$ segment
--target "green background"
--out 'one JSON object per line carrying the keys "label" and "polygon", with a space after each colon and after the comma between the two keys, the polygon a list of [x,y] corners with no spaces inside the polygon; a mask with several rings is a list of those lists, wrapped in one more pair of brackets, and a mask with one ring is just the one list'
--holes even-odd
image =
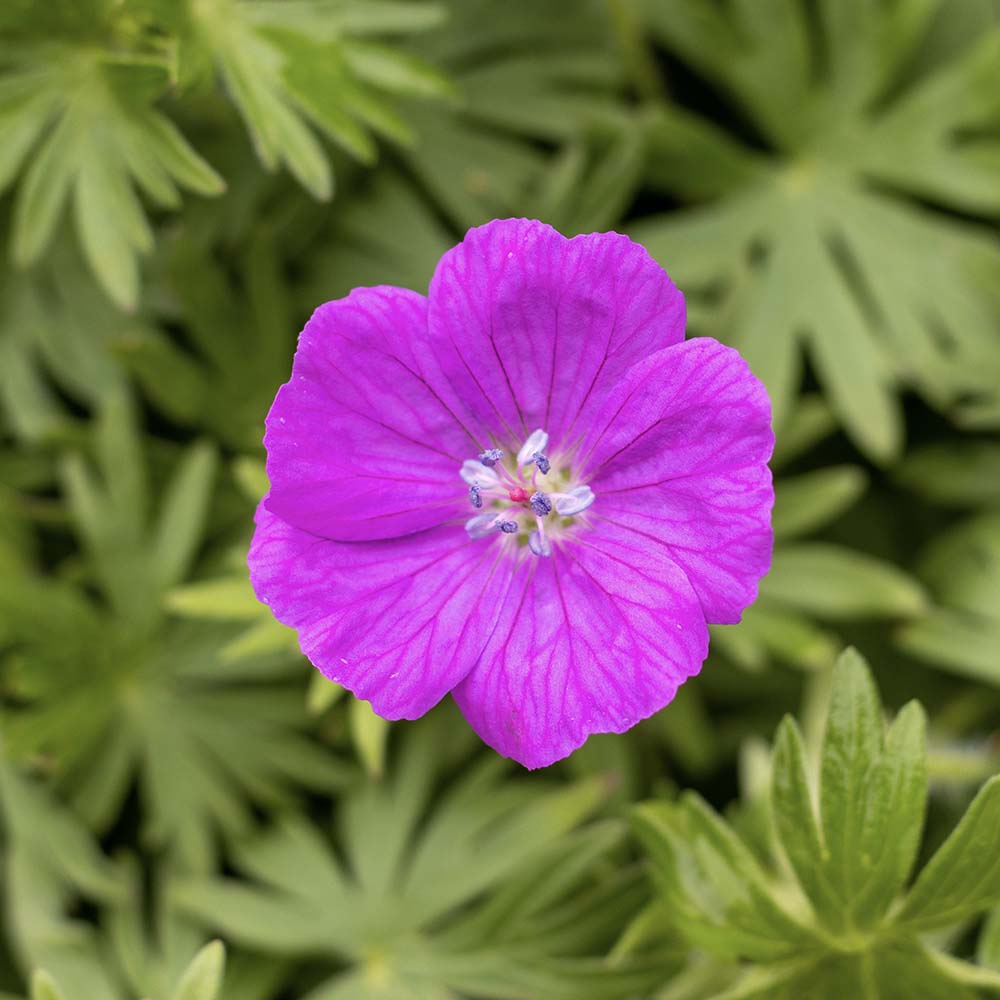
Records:
{"label": "green background", "polygon": [[[1000,993],[1000,788],[987,782],[1000,764],[1000,6],[989,0],[6,0],[0,8],[0,846],[0,997],[64,1000],[508,1000],[974,997]],[[468,227],[506,215],[542,218],[566,234],[615,229],[642,241],[688,296],[689,330],[739,347],[772,394],[777,437],[774,565],[741,625],[715,628],[709,662],[668,708],[623,737],[596,737],[565,763],[530,775],[481,748],[448,702],[420,722],[389,725],[313,671],[250,591],[244,563],[255,503],[265,490],[262,421],[311,309],[360,285],[396,284],[424,291],[437,259]]]}

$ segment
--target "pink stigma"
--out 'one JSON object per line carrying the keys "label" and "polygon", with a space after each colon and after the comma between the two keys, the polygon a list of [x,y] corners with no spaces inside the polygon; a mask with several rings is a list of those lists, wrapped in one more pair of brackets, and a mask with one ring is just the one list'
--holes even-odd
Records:
{"label": "pink stigma", "polygon": [[525,489],[521,487],[517,487],[508,490],[508,496],[511,501],[517,503],[525,503],[529,501],[529,492]]}

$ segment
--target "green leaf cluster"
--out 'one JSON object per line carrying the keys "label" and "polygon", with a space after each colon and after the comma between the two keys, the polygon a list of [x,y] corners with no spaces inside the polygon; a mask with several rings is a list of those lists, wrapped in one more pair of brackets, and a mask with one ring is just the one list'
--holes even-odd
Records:
{"label": "green leaf cluster", "polygon": [[685,287],[705,295],[704,328],[738,346],[770,388],[779,426],[789,417],[806,356],[844,428],[869,456],[882,464],[898,457],[904,442],[899,390],[910,386],[943,411],[960,416],[965,400],[994,392],[998,383],[996,318],[1000,252],[989,228],[958,216],[968,213],[995,217],[1000,209],[1000,99],[996,85],[1000,30],[990,27],[943,64],[919,66],[919,47],[951,12],[949,5],[927,1],[821,0],[813,10],[796,0],[707,4],[694,0],[662,4],[643,4],[650,30],[671,52],[737,102],[760,144],[748,145],[714,122],[680,108],[667,108],[650,124],[654,182],[694,204],[684,211],[642,221],[631,229]]}
{"label": "green leaf cluster", "polygon": [[11,241],[12,260],[21,268],[36,263],[48,246],[67,206],[71,205],[78,238],[89,265],[108,294],[122,307],[135,308],[139,297],[139,257],[152,251],[155,239],[142,199],[160,211],[179,208],[182,189],[207,197],[223,193],[226,181],[197,151],[160,105],[167,95],[183,107],[187,95],[220,85],[243,121],[259,159],[269,171],[284,165],[315,198],[329,199],[334,182],[329,157],[315,129],[364,162],[373,162],[377,151],[371,128],[405,144],[413,135],[391,105],[393,94],[445,97],[450,89],[445,78],[417,58],[378,43],[372,36],[421,30],[439,20],[441,11],[432,4],[313,1],[287,5],[273,0],[130,0],[121,4],[89,0],[76,12],[67,4],[56,4],[52,20],[13,15],[0,23],[0,123],[5,139],[0,157],[0,189],[17,182]]}
{"label": "green leaf cluster", "polygon": [[99,473],[81,452],[66,455],[58,471],[85,562],[81,578],[48,579],[27,574],[0,584],[0,608],[13,651],[7,683],[15,701],[2,717],[8,751],[50,773],[96,830],[110,828],[136,780],[144,802],[143,836],[176,853],[188,864],[202,868],[214,855],[213,830],[243,830],[252,818],[243,794],[274,803],[287,802],[293,784],[323,790],[340,786],[349,770],[300,731],[309,723],[303,698],[289,677],[302,676],[298,657],[257,655],[247,664],[224,655],[236,633],[224,624],[179,621],[168,614],[167,596],[186,576],[200,544],[217,463],[214,447],[197,441],[172,460],[154,512],[133,411],[124,396],[108,398],[96,427],[92,449]]}
{"label": "green leaf cluster", "polygon": [[769,833],[764,850],[747,842],[696,793],[687,793],[678,801],[644,803],[635,813],[635,829],[649,852],[661,899],[654,912],[715,963],[692,968],[692,983],[702,973],[705,989],[661,994],[726,998],[883,997],[974,998],[980,988],[1000,989],[998,975],[944,953],[928,935],[963,925],[1000,900],[1000,777],[986,782],[950,834],[910,882],[920,845],[927,795],[925,714],[918,702],[909,702],[886,728],[881,703],[869,669],[858,654],[851,649],[838,660],[816,767],[796,722],[787,716],[779,727],[772,752],[769,787]]}

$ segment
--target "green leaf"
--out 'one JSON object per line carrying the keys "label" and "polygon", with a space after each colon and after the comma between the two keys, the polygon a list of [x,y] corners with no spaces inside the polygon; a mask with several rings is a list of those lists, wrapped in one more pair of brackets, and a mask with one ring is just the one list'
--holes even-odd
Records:
{"label": "green leaf", "polygon": [[940,952],[929,949],[913,941],[890,943],[876,950],[869,961],[867,979],[872,983],[878,997],[925,996],[930,1000],[974,1000],[982,995],[972,982],[962,980],[957,974],[963,964],[948,958]]}
{"label": "green leaf", "polygon": [[926,599],[920,586],[899,569],[870,555],[822,543],[802,543],[783,547],[775,552],[770,573],[761,583],[760,596],[787,604],[823,618],[838,619],[848,617],[860,618],[887,615],[912,616],[926,609]]}
{"label": "green leaf", "polygon": [[[163,603],[165,609],[181,617],[206,622],[242,622],[247,627],[226,641],[218,651],[220,665],[232,664],[242,670],[252,669],[255,664],[270,672],[268,658],[274,654],[292,654],[282,659],[293,662],[299,658],[299,645],[296,633],[276,620],[269,608],[258,600],[251,586],[246,568],[246,551],[240,548],[236,570],[230,575],[197,582],[175,588],[166,594]],[[344,690],[327,681],[317,672],[313,675],[334,691]],[[311,714],[320,714],[314,708],[311,693],[308,703]]]}
{"label": "green leaf", "polygon": [[837,637],[802,614],[764,597],[746,610],[738,626],[716,626],[711,629],[713,638],[720,637],[728,655],[747,669],[762,670],[771,656],[805,670],[816,670],[831,667],[841,646],[841,642]]}
{"label": "green leaf", "polygon": [[255,503],[270,489],[264,462],[247,457],[242,457],[237,459],[232,463],[231,470],[236,483],[247,498]]}
{"label": "green leaf", "polygon": [[338,0],[334,3],[308,1],[293,6],[283,3],[266,3],[257,5],[252,15],[258,23],[292,26],[304,34],[327,40],[346,34],[364,37],[373,34],[388,34],[399,35],[423,31],[439,25],[447,16],[446,8],[441,4],[424,0]]}
{"label": "green leaf", "polygon": [[911,387],[944,411],[956,410],[966,398],[991,393],[1000,375],[993,343],[1000,249],[984,228],[917,205],[903,193],[929,199],[937,207],[991,217],[1000,205],[1000,159],[990,138],[1000,118],[995,72],[1000,29],[984,31],[942,65],[914,73],[913,54],[930,34],[931,3],[878,4],[875,0],[820,4],[815,10],[799,3],[774,0],[763,19],[741,4],[708,8],[698,0],[641,5],[651,34],[699,75],[711,81],[747,113],[767,150],[763,152],[684,112],[668,113],[655,133],[649,181],[695,204],[691,208],[642,220],[629,228],[694,299],[701,332],[721,337],[740,349],[770,390],[779,436],[790,417],[805,354],[842,425],[871,459],[884,464],[899,455],[903,438],[898,394]]}
{"label": "green leaf", "polygon": [[901,710],[888,732],[883,752],[873,763],[866,782],[863,823],[860,844],[861,889],[852,903],[853,918],[860,926],[869,926],[882,917],[910,874],[920,842],[927,796],[926,723],[923,711],[918,703],[911,702]]}
{"label": "green leaf", "polygon": [[351,35],[419,30],[440,20],[440,8],[417,4],[326,4],[318,0],[289,5],[239,3],[233,0],[213,0],[187,6],[188,29],[208,61],[213,62],[249,133],[260,161],[270,171],[283,164],[316,199],[325,200],[333,194],[333,175],[328,158],[309,122],[365,163],[376,158],[376,145],[366,126],[399,137],[408,129],[382,97],[384,91],[437,96],[449,92],[447,81],[429,65],[395,49],[351,39]]}
{"label": "green leaf", "polygon": [[249,579],[243,574],[192,583],[172,590],[165,599],[166,607],[177,614],[199,619],[246,620],[259,619],[271,615],[257,600],[250,586]]}
{"label": "green leaf", "polygon": [[831,858],[818,822],[807,775],[802,738],[797,726],[790,717],[786,717],[778,729],[774,748],[771,798],[776,830],[781,844],[798,880],[818,911],[822,913],[836,913],[841,896],[836,884],[830,885],[828,868]]}
{"label": "green leaf", "polygon": [[820,919],[836,932],[872,927],[884,914],[909,875],[919,844],[925,806],[927,780],[924,715],[915,702],[902,709],[884,741],[880,703],[867,667],[852,649],[843,654],[836,668],[821,756],[820,819],[817,824],[801,737],[792,719],[786,719],[779,728],[773,759],[772,798],[776,831],[787,858]]}
{"label": "green leaf", "polygon": [[[452,0],[446,25],[417,39],[414,47],[425,60],[444,69],[455,83],[459,107],[407,104],[404,116],[417,138],[401,155],[452,225],[461,230],[498,217],[524,214],[526,204],[567,231],[578,232],[606,220],[611,207],[627,197],[635,173],[638,136],[630,133],[617,97],[625,85],[621,62],[604,4],[584,3],[569,20],[557,8],[524,0],[499,3],[494,0]],[[587,176],[576,211],[563,201],[545,203],[552,193],[535,196],[539,182],[559,187],[557,178],[546,177],[547,159],[539,153],[538,142],[577,145],[580,137],[620,127],[625,135],[602,156],[586,153],[587,164],[562,166]],[[621,170],[617,186],[612,182],[616,167]],[[610,204],[600,205],[602,191]]]}
{"label": "green leaf", "polygon": [[[386,283],[419,290],[427,288],[437,260],[453,242],[451,233],[442,223],[421,191],[395,169],[385,166],[374,173],[368,185],[343,203],[331,219],[320,246],[308,262],[308,273],[301,291],[303,305],[312,308],[315,302],[346,295],[355,287]],[[404,230],[407,235],[404,241],[398,237]]]}
{"label": "green leaf", "polygon": [[468,754],[468,744],[453,718],[437,714],[416,724],[401,724],[399,749],[382,781],[362,784],[345,796],[338,811],[341,822],[336,848],[301,816],[289,816],[264,833],[238,844],[233,862],[248,879],[188,879],[174,885],[174,897],[183,908],[234,941],[275,954],[332,957],[347,970],[317,986],[310,997],[402,995],[451,997],[453,990],[498,998],[623,996],[652,987],[657,972],[637,960],[625,959],[614,969],[593,958],[591,950],[644,895],[634,870],[609,882],[594,880],[594,866],[620,843],[620,830],[576,830],[607,799],[608,782],[592,779],[560,787],[504,779],[502,762],[492,755],[471,762],[443,788],[433,776]]}
{"label": "green leaf", "polygon": [[90,897],[108,901],[121,897],[123,886],[119,874],[65,805],[54,800],[43,787],[23,776],[5,759],[0,764],[0,803],[3,807],[7,834],[13,845],[23,845],[25,853],[30,854],[48,870],[59,874],[64,885],[71,886]]}
{"label": "green leaf", "polygon": [[922,577],[927,580],[942,605],[988,620],[1000,620],[1000,606],[996,601],[1000,586],[1000,513],[990,511],[958,523],[950,530],[939,535],[922,555],[919,568]]}
{"label": "green leaf", "polygon": [[77,915],[81,902],[114,904],[124,898],[126,886],[115,866],[104,856],[70,809],[56,800],[44,786],[21,775],[5,758],[0,761],[0,807],[3,813],[5,862],[4,890],[10,939],[20,961],[27,968],[43,968],[46,972],[36,975],[31,987],[42,996],[62,996],[61,986],[69,985],[93,1000],[121,1000],[113,979],[101,961],[95,927]]}
{"label": "green leaf", "polygon": [[830,407],[818,393],[806,393],[798,402],[793,419],[776,437],[774,453],[771,463],[772,468],[778,469],[783,467],[809,451],[815,445],[832,435],[837,430],[837,422]]}
{"label": "green leaf", "polygon": [[960,507],[978,507],[1000,503],[1000,448],[994,442],[967,439],[952,441],[938,445],[929,445],[911,452],[894,472],[901,484],[933,502]]}
{"label": "green leaf", "polygon": [[216,1000],[222,985],[225,963],[225,949],[220,941],[214,941],[203,948],[195,957],[185,972],[172,995],[172,1000]]}
{"label": "green leaf", "polygon": [[31,982],[31,995],[30,1000],[65,1000],[65,996],[55,981],[43,970],[38,970],[33,974]]}
{"label": "green leaf", "polygon": [[381,45],[352,40],[343,47],[347,65],[360,79],[392,93],[417,96],[438,97],[454,96],[455,90],[449,79],[430,65],[421,60]]}
{"label": "green leaf", "polygon": [[343,784],[354,771],[313,739],[301,681],[302,662],[291,633],[274,623],[253,597],[243,571],[246,600],[271,635],[281,636],[268,654],[246,652],[236,663],[224,655],[243,627],[211,617],[202,621],[167,619],[162,605],[168,585],[185,574],[195,549],[204,542],[204,516],[215,459],[212,447],[196,445],[177,461],[157,517],[145,513],[152,485],[147,476],[147,458],[126,399],[109,399],[93,442],[100,459],[101,476],[78,454],[64,463],[73,516],[88,554],[77,583],[38,582],[33,586],[0,587],[0,620],[12,622],[27,665],[22,695],[3,720],[6,739],[19,759],[45,759],[60,787],[99,830],[111,826],[135,781],[142,795],[144,836],[194,870],[203,870],[219,848],[218,833],[239,834],[251,824],[250,802],[286,807],[301,788],[330,790]]}
{"label": "green leaf", "polygon": [[1000,900],[1000,775],[987,782],[979,792],[955,829],[934,855],[920,874],[905,900],[896,920],[904,927],[922,931],[949,926],[986,909]]}
{"label": "green leaf", "polygon": [[790,914],[772,892],[762,869],[739,839],[709,807],[692,794],[680,807],[657,802],[641,805],[634,814],[635,830],[654,863],[654,876],[677,931],[694,944],[714,954],[736,956],[743,955],[767,962],[789,956],[814,945],[810,931]]}
{"label": "green leaf", "polygon": [[384,768],[387,738],[389,730],[389,722],[376,714],[368,703],[357,698],[352,698],[349,703],[349,712],[352,741],[358,754],[370,777],[377,779],[381,776]]}
{"label": "green leaf", "polygon": [[198,546],[202,539],[216,466],[216,453],[214,447],[205,441],[192,446],[181,462],[166,490],[152,539],[152,558],[158,582],[162,588],[167,589],[184,579],[190,569]]}
{"label": "green leaf", "polygon": [[158,330],[116,344],[118,358],[137,377],[147,398],[173,422],[194,426],[198,433],[209,433],[238,452],[256,454],[260,447],[261,423],[294,349],[294,335],[300,319],[294,314],[280,247],[282,229],[261,228],[243,242],[232,267],[224,266],[210,249],[191,239],[178,239],[158,261],[156,274],[183,321],[190,350]]}
{"label": "green leaf", "polygon": [[676,106],[669,106],[652,112],[646,124],[648,150],[646,174],[655,186],[677,187],[686,197],[697,200],[727,195],[748,185],[768,178],[769,159],[748,152],[742,145],[709,122]]}
{"label": "green leaf", "polygon": [[822,527],[835,518],[857,500],[867,487],[867,477],[862,469],[852,466],[831,466],[826,468],[797,476],[785,476],[778,480],[773,518],[773,525],[776,539],[794,538]]}
{"label": "green leaf", "polygon": [[843,900],[850,900],[858,889],[859,875],[857,864],[861,851],[860,839],[863,823],[861,790],[867,785],[869,770],[882,748],[884,727],[881,704],[869,669],[856,651],[848,649],[837,663],[821,753],[820,780],[820,811],[824,840],[834,883]]}
{"label": "green leaf", "polygon": [[1000,515],[991,512],[963,521],[939,535],[922,555],[919,570],[939,604],[927,615],[901,628],[897,634],[898,643],[909,652],[942,668],[995,684],[1000,682]]}
{"label": "green leaf", "polygon": [[[168,84],[167,68],[138,57],[126,59],[101,50],[75,49],[63,43],[43,43],[23,48],[0,93],[0,118],[17,113],[16,126],[15,149],[0,173],[14,174],[18,157],[37,147],[20,185],[14,214],[13,257],[22,267],[36,262],[51,241],[67,200],[73,198],[77,230],[86,259],[110,297],[121,307],[131,309],[137,305],[139,284],[138,257],[152,249],[152,235],[136,190],[137,186],[162,207],[176,207],[179,200],[177,184],[206,196],[222,192],[223,182],[186,142],[175,127],[151,103]],[[26,103],[19,94],[29,86],[36,96]],[[50,119],[55,124],[39,138]]]}
{"label": "green leaf", "polygon": [[321,715],[331,707],[347,693],[345,688],[328,680],[323,674],[316,670],[311,676],[307,698],[308,711],[314,715]]}
{"label": "green leaf", "polygon": [[982,997],[982,991],[987,989],[989,995],[995,995],[1000,988],[1000,975],[993,971],[952,956],[946,953],[929,949],[924,949],[925,964],[931,967],[943,981],[942,986],[946,983],[956,990],[965,990],[968,996]]}
{"label": "green leaf", "polygon": [[120,390],[126,376],[109,351],[111,344],[143,336],[148,329],[147,321],[121,313],[95,284],[68,239],[59,239],[43,261],[28,273],[0,268],[0,403],[9,427],[21,438],[36,442],[68,434],[76,420],[67,399],[88,409],[98,408],[102,400]]}
{"label": "green leaf", "polygon": [[[690,1000],[708,996],[733,1000],[849,996],[891,1000],[904,996],[970,999],[1000,987],[1000,974],[938,950],[956,938],[927,932],[962,923],[1000,900],[999,777],[988,782],[903,899],[899,899],[918,852],[927,792],[925,714],[914,701],[903,708],[885,735],[880,701],[866,663],[851,649],[838,661],[829,698],[827,727],[821,750],[818,807],[799,727],[788,717],[779,726],[770,763],[773,829],[756,817],[757,793],[751,787],[728,812],[737,828],[752,833],[755,855],[732,827],[688,793],[680,805],[650,801],[637,809],[636,830],[646,850],[659,893],[658,909],[644,912],[642,938],[652,942],[654,913],[663,920],[662,933],[674,933],[716,959],[708,970],[692,955],[686,968],[658,996],[666,1000]],[[791,887],[783,869],[770,865],[773,846],[780,846],[799,885]],[[799,886],[812,906],[806,914]]]}
{"label": "green leaf", "polygon": [[979,964],[996,972],[1000,972],[1000,905],[991,911],[984,922],[977,942],[976,957]]}
{"label": "green leaf", "polygon": [[640,123],[628,119],[589,129],[586,134],[569,142],[546,173],[530,214],[551,224],[566,235],[606,230],[614,226],[636,194],[639,186],[644,152],[644,135]]}

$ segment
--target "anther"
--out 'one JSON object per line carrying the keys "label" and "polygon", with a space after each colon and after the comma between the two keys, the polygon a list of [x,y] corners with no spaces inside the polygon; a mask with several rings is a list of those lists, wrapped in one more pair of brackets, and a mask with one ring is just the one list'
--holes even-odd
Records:
{"label": "anther", "polygon": [[536,429],[529,436],[517,454],[517,464],[519,467],[531,463],[537,455],[543,452],[547,446],[548,442],[548,435],[543,429]]}
{"label": "anther", "polygon": [[538,530],[534,530],[529,534],[528,541],[529,549],[534,554],[538,556],[547,557],[551,555],[551,547],[547,538],[544,533]]}
{"label": "anther", "polygon": [[469,485],[477,485],[485,489],[489,489],[498,485],[499,481],[496,471],[483,465],[478,459],[468,459],[463,462],[460,472],[461,478]]}
{"label": "anther", "polygon": [[553,506],[552,501],[543,493],[539,491],[534,493],[531,497],[529,502],[534,513],[540,517],[544,517],[551,513]]}
{"label": "anther", "polygon": [[555,499],[555,510],[560,516],[571,517],[583,512],[592,505],[595,499],[595,495],[589,486],[582,485],[568,491]]}
{"label": "anther", "polygon": [[472,484],[469,488],[469,499],[472,506],[477,509],[481,509],[483,505],[483,501],[481,493],[481,487],[477,484]]}
{"label": "anther", "polygon": [[503,450],[494,448],[482,452],[479,456],[479,460],[484,466],[492,468],[503,458]]}
{"label": "anther", "polygon": [[512,534],[517,532],[518,526],[515,521],[507,520],[501,520],[498,524],[500,531],[507,534]]}
{"label": "anther", "polygon": [[493,514],[482,514],[473,517],[466,521],[465,529],[471,539],[480,539],[486,537],[497,529],[497,517]]}
{"label": "anther", "polygon": [[544,475],[549,473],[550,469],[550,462],[546,455],[539,451],[532,456],[532,460],[540,472]]}

